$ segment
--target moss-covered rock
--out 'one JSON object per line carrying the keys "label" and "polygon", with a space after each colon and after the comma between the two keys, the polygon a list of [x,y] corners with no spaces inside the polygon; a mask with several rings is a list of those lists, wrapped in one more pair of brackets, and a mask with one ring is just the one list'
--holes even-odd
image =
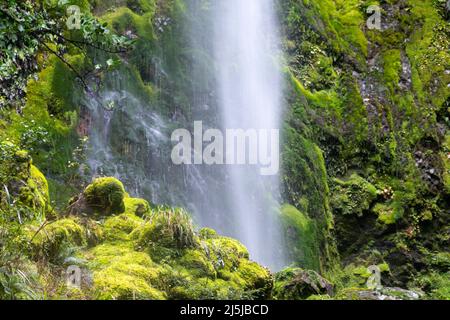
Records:
{"label": "moss-covered rock", "polygon": [[[151,208],[145,200],[124,197],[125,212],[107,217],[99,223],[101,234],[92,248],[85,247],[79,251],[77,256],[88,262],[84,264],[92,274],[92,286],[86,293],[94,298],[105,299],[223,299],[259,298],[265,299],[270,297],[273,284],[273,279],[270,271],[249,260],[248,250],[238,241],[230,238],[219,236],[214,230],[206,228],[197,233],[190,217],[186,211],[177,208],[161,207]],[[84,224],[86,231],[98,232],[91,224],[93,220],[87,219]]]}
{"label": "moss-covered rock", "polygon": [[30,177],[27,181],[28,186],[20,189],[21,194],[20,198],[26,203],[30,205],[35,208],[48,209],[50,203],[49,194],[48,183],[44,175],[40,172],[38,168],[31,164],[30,169]]}
{"label": "moss-covered rock", "polygon": [[28,231],[30,241],[33,248],[33,255],[40,258],[47,259],[53,262],[57,262],[61,263],[73,249],[87,245],[87,237],[85,228],[82,226],[77,218],[68,218],[49,222],[42,225],[29,226]]}
{"label": "moss-covered rock", "polygon": [[216,238],[218,236],[216,231],[210,228],[203,228],[199,231],[199,235],[200,239],[205,240]]}
{"label": "moss-covered rock", "polygon": [[35,212],[34,218],[45,218],[45,214],[51,211],[48,183],[45,177],[39,169],[33,165],[31,157],[27,151],[19,149],[16,145],[8,141],[4,141],[0,143],[0,182],[3,187],[0,191],[0,196],[10,205],[16,202],[21,205],[27,207]]}
{"label": "moss-covered rock", "polygon": [[[294,110],[291,116],[292,124],[286,125],[283,157],[284,165],[283,180],[285,189],[285,193],[290,203],[300,210],[303,214],[291,214],[293,210],[286,209],[282,215],[286,220],[284,233],[288,238],[289,250],[303,250],[302,255],[293,259],[299,258],[303,264],[310,264],[306,267],[319,270],[332,267],[337,261],[337,253],[332,233],[334,223],[329,204],[329,189],[323,153],[315,143],[305,137],[303,131],[304,127],[298,124],[296,118],[301,112]],[[314,243],[310,248],[298,248],[303,245],[298,240],[299,233],[305,232],[308,241],[315,236]],[[318,252],[312,260],[312,252]]]}
{"label": "moss-covered rock", "polygon": [[202,243],[203,246],[206,245],[205,249],[209,258],[213,263],[215,267],[218,272],[219,276],[225,279],[229,276],[229,272],[234,271],[238,268],[241,259],[249,259],[249,253],[246,247],[236,240],[231,238],[217,236],[207,240]]}
{"label": "moss-covered rock", "polygon": [[335,214],[349,215],[354,214],[358,216],[361,216],[368,211],[372,202],[377,198],[378,194],[377,188],[363,178],[356,174],[352,174],[347,180],[334,179],[335,184],[332,191],[331,205]]}
{"label": "moss-covered rock", "polygon": [[319,260],[320,250],[317,235],[317,226],[315,221],[304,214],[291,205],[285,205],[280,208],[281,220],[283,227],[289,258],[301,267],[314,270],[320,270],[320,264]]}
{"label": "moss-covered rock", "polygon": [[151,215],[151,209],[149,204],[147,200],[136,198],[126,197],[124,198],[125,212],[128,213],[133,214],[141,218],[148,217]]}

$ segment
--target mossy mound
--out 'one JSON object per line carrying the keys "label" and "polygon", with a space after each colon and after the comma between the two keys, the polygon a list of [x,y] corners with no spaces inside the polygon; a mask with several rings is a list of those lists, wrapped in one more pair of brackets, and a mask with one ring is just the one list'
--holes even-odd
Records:
{"label": "mossy mound", "polygon": [[159,270],[148,255],[144,253],[134,251],[130,244],[107,243],[96,247],[87,253],[86,257],[90,259],[89,265],[93,273],[93,290],[94,298],[104,300],[161,300],[166,298],[165,294],[151,286],[157,284]]}
{"label": "mossy mound", "polygon": [[83,193],[83,195],[86,200],[87,205],[96,213],[104,215],[108,215],[122,213],[125,211],[125,206],[124,202],[125,194],[125,190],[123,184],[117,179],[111,177],[97,178],[87,187]]}
{"label": "mossy mound", "polygon": [[28,230],[29,237],[33,250],[33,256],[47,259],[53,262],[61,262],[64,258],[65,250],[74,248],[86,246],[87,242],[87,238],[86,229],[82,226],[77,218],[68,218],[54,221],[40,225],[30,226]]}
{"label": "mossy mound", "polygon": [[378,195],[378,191],[377,188],[363,178],[356,174],[352,174],[347,180],[334,179],[333,196],[331,199],[331,205],[335,214],[340,214],[344,215],[355,214],[359,216],[363,215],[365,211],[369,210],[371,203],[375,200]]}
{"label": "mossy mound", "polygon": [[[104,223],[105,242],[84,253],[93,271],[94,292],[99,292],[98,297],[108,299],[127,299],[131,298],[150,299],[206,299],[256,297],[266,298],[270,296],[273,281],[270,272],[257,264],[248,260],[248,252],[238,241],[216,235],[214,238],[200,241],[195,232],[191,235],[196,242],[189,242],[185,236],[178,238],[181,234],[173,230],[184,230],[185,226],[176,226],[177,223],[186,223],[186,220],[168,220],[168,212],[164,213],[159,208],[150,221],[146,221],[132,214],[126,213],[108,218]],[[129,267],[119,267],[119,265],[130,263]]]}

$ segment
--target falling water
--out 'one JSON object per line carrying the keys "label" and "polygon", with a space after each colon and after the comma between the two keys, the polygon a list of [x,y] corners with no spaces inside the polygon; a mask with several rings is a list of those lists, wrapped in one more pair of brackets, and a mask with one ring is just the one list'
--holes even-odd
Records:
{"label": "falling water", "polygon": [[[279,129],[281,108],[281,76],[277,61],[279,54],[277,25],[272,0],[220,0],[216,8],[214,20],[215,28],[214,55],[218,67],[217,80],[218,99],[223,121],[223,126],[228,129]],[[278,176],[264,177],[260,175],[258,168],[247,166],[228,166],[229,181],[226,190],[231,203],[236,236],[246,244],[254,259],[275,269],[280,268],[284,263],[280,233],[276,217],[277,200],[279,193],[279,185]]]}

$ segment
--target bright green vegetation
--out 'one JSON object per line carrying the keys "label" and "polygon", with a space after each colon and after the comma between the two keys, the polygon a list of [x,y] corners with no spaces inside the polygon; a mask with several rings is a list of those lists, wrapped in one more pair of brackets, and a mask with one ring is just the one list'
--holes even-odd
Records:
{"label": "bright green vegetation", "polygon": [[294,207],[290,205],[286,205],[281,208],[281,217],[286,240],[286,244],[290,250],[289,251],[289,258],[305,268],[315,270],[319,270],[320,263],[319,260],[320,255],[318,238],[317,233],[318,232],[316,222]]}
{"label": "bright green vegetation", "polygon": [[[291,266],[275,274],[248,259],[250,254],[242,244],[207,228],[199,230],[184,209],[155,205],[144,199],[130,197],[121,181],[107,176],[92,181],[85,159],[89,132],[83,121],[87,111],[83,81],[88,81],[92,91],[121,87],[166,119],[180,113],[188,120],[193,97],[214,82],[214,65],[206,52],[193,51],[185,38],[187,25],[199,29],[206,38],[207,0],[197,16],[189,16],[189,0],[107,0],[75,1],[89,17],[85,30],[68,32],[51,10],[57,1],[48,1],[46,11],[36,11],[30,2],[8,0],[9,10],[0,5],[0,46],[11,45],[0,53],[0,279],[0,299],[311,299],[375,299],[378,292],[367,288],[371,266],[377,266],[381,273],[382,293],[392,298],[411,299],[417,292],[422,299],[450,299],[449,216],[450,176],[449,93],[450,71],[450,28],[443,1],[427,0],[376,1],[370,0],[282,0],[278,7],[282,26],[286,88],[282,149],[283,205],[279,212]],[[139,127],[130,117],[132,105],[120,109],[123,122],[112,123],[111,145],[121,165],[126,164],[137,178],[146,175],[145,169],[135,165],[146,158],[133,159],[124,152],[124,138],[137,151],[145,141],[128,127]],[[35,39],[30,31],[42,30],[54,20],[59,36],[86,41],[97,39],[102,50],[61,40],[57,47],[48,32]],[[381,5],[383,21],[387,26],[383,31],[366,29],[369,5]],[[63,273],[69,265],[78,265],[83,272],[81,289],[68,287]],[[19,8],[34,13],[21,22],[4,16]],[[191,66],[195,63],[200,71],[193,76]],[[114,73],[120,73],[123,82],[116,83]],[[63,60],[54,55],[51,51],[61,52]],[[96,70],[90,78],[79,77]],[[124,46],[127,52],[114,52]]]}
{"label": "bright green vegetation", "polygon": [[100,213],[105,214],[112,214],[123,213],[125,210],[124,202],[125,190],[121,182],[114,178],[98,178],[91,184],[86,188],[83,194],[89,207],[94,208],[94,210]]}

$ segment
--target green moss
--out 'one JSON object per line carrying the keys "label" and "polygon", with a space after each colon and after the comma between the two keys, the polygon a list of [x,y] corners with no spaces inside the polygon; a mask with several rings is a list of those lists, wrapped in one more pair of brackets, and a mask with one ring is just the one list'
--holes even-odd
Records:
{"label": "green moss", "polygon": [[152,247],[159,246],[171,249],[175,249],[192,248],[198,246],[198,239],[195,233],[193,224],[191,219],[187,212],[182,209],[164,208],[160,208],[153,216],[151,223],[147,224],[135,232],[135,236],[138,240],[138,246],[151,248]]}
{"label": "green moss", "polygon": [[235,300],[248,298],[248,300],[251,296],[245,293],[243,289],[232,282],[219,279],[213,280],[209,278],[202,278],[192,279],[181,274],[177,274],[171,279],[177,285],[169,290],[170,294],[170,299],[181,300],[193,299],[196,300],[209,300],[213,299],[218,300]]}
{"label": "green moss", "polygon": [[93,181],[85,190],[83,194],[89,207],[93,209],[97,213],[104,215],[108,215],[122,213],[125,211],[124,199],[125,195],[125,191],[122,183],[118,179],[108,177],[106,178],[99,178]]}
{"label": "green moss", "polygon": [[334,300],[328,295],[312,295],[310,296],[305,300]]}
{"label": "green moss", "polygon": [[334,179],[335,184],[332,191],[331,205],[335,214],[350,215],[355,214],[353,215],[361,216],[368,211],[373,201],[377,198],[378,194],[377,188],[363,178],[356,174],[352,174],[347,180]]}
{"label": "green moss", "polygon": [[218,272],[218,276],[221,277],[226,278],[230,276],[229,272],[235,271],[239,267],[240,259],[249,259],[249,253],[246,247],[238,241],[234,239],[226,237],[217,237],[206,240],[202,245],[206,245],[207,250],[210,260],[214,263],[215,268]]}
{"label": "green moss", "polygon": [[216,238],[218,236],[216,231],[212,229],[208,228],[203,228],[199,231],[199,235],[200,239],[204,240]]}
{"label": "green moss", "polygon": [[133,252],[133,248],[132,243],[128,242],[117,242],[115,243],[104,243],[97,246],[86,252],[85,252],[84,256],[89,260],[93,268],[98,265],[100,267],[106,267],[110,261],[118,257],[122,257],[131,252]]}
{"label": "green moss", "polygon": [[39,169],[32,164],[32,160],[28,152],[20,149],[14,144],[8,141],[5,141],[0,143],[0,182],[3,187],[0,191],[0,195],[8,204],[16,203],[20,206],[24,206],[32,210],[33,214],[33,218],[40,220],[44,220],[45,214],[51,211],[48,184],[46,178]]}
{"label": "green moss", "polygon": [[273,293],[275,299],[282,300],[303,300],[314,295],[322,294],[333,295],[333,287],[331,283],[312,270],[305,270],[297,268],[288,268],[277,273],[275,277],[275,283]]}
{"label": "green moss", "polygon": [[400,75],[402,71],[401,51],[396,49],[392,49],[387,51],[383,53],[383,60],[384,76],[385,84],[390,88],[392,95],[398,86],[400,79]]}
{"label": "green moss", "polygon": [[[172,228],[169,223],[177,223],[181,220],[169,221],[169,218],[158,221],[157,216],[163,214],[162,208],[147,222],[132,214],[128,213],[108,218],[103,227],[106,242],[87,251],[82,256],[87,260],[94,277],[93,295],[100,299],[159,299],[163,298],[178,299],[201,299],[266,298],[270,296],[272,281],[271,272],[248,259],[248,252],[244,246],[234,239],[218,236],[213,230],[209,230],[208,235],[214,234],[195,246],[180,246],[174,237],[177,233]],[[170,209],[164,207],[164,212]]]}
{"label": "green moss", "polygon": [[246,282],[244,287],[247,291],[251,291],[252,296],[257,299],[263,299],[271,296],[271,293],[273,285],[273,279],[271,274],[269,270],[260,266],[256,263],[248,260],[249,259],[241,259],[239,265],[237,272],[239,276]]}
{"label": "green moss", "polygon": [[39,202],[40,202],[40,207],[46,207],[47,203],[48,205],[50,201],[49,193],[49,189],[47,180],[43,174],[38,168],[33,165],[31,165],[30,170],[30,178],[28,182],[28,183],[32,189],[34,189],[36,197],[37,197]]}
{"label": "green moss", "polygon": [[[270,297],[273,280],[269,271],[255,263],[245,259],[239,259],[234,266],[213,264],[215,269],[211,268],[215,257],[213,253],[206,254],[207,260],[205,260],[205,254],[197,250],[188,250],[181,259],[170,260],[171,269],[166,269],[164,276],[162,275],[163,283],[171,285],[166,290],[170,299],[266,299]],[[212,261],[206,264],[204,263],[212,259]],[[217,271],[217,278],[215,275],[215,270]]]}
{"label": "green moss", "polygon": [[327,179],[327,173],[323,153],[316,144],[302,136],[302,130],[295,124],[299,121],[293,118],[292,125],[287,125],[284,134],[283,166],[284,170],[282,176],[287,198],[290,203],[302,210],[304,214],[308,217],[315,220],[316,227],[316,246],[318,246],[320,252],[317,256],[320,262],[318,267],[315,262],[313,268],[321,268],[335,263],[336,253],[331,234],[331,230],[334,224],[329,205],[329,189]]}
{"label": "green moss", "polygon": [[125,213],[133,214],[137,216],[142,218],[151,216],[151,209],[149,204],[147,200],[136,198],[125,197],[124,200],[125,209]]}
{"label": "green moss", "polygon": [[[77,143],[76,133],[72,130],[75,124],[72,120],[74,111],[78,109],[83,89],[77,85],[73,72],[63,63],[52,55],[48,60],[42,63],[43,67],[36,79],[31,79],[27,85],[27,100],[21,116],[10,114],[10,124],[4,133],[31,153],[36,164],[46,172],[59,173],[59,174],[67,172],[67,162],[72,158],[72,151]],[[82,73],[85,60],[83,56],[75,54],[66,56],[66,60],[73,66]]]}
{"label": "green moss", "polygon": [[104,223],[103,228],[103,235],[107,241],[126,241],[130,239],[130,234],[137,228],[144,225],[144,220],[131,213],[125,213],[120,215],[108,218]]}
{"label": "green moss", "polygon": [[148,12],[143,14],[142,16],[137,14],[128,8],[122,7],[113,11],[112,13],[108,13],[101,18],[104,22],[108,23],[109,27],[119,34],[125,34],[125,32],[129,30],[136,34],[142,38],[150,41],[154,39],[152,22],[153,12]]}
{"label": "green moss", "polygon": [[396,223],[396,222],[400,217],[401,219],[401,214],[399,214],[399,211],[394,210],[391,206],[383,204],[377,204],[373,209],[373,210],[378,216],[378,220],[382,223],[388,225]]}
{"label": "green moss", "polygon": [[[33,165],[29,164],[27,170],[22,172],[21,185],[18,190],[18,199],[20,203],[32,209],[36,212],[36,217],[44,218],[46,213],[51,210],[49,197],[48,184],[46,179],[44,175]],[[26,181],[26,184],[23,184],[23,181]],[[29,176],[26,179],[25,176]]]}
{"label": "green moss", "polygon": [[361,293],[367,292],[367,293],[371,292],[371,291],[367,289],[355,288],[346,288],[343,290],[339,291],[335,297],[336,300],[362,300],[361,297]]}
{"label": "green moss", "polygon": [[361,28],[364,23],[365,18],[359,8],[361,3],[357,0],[345,1],[341,0],[337,1],[325,0],[320,2],[310,1],[289,1],[286,5],[287,17],[286,25],[293,34],[298,34],[301,29],[304,34],[327,40],[327,45],[335,51],[343,54],[347,54],[350,58],[355,60],[362,65],[367,54],[367,40]]}
{"label": "green moss", "polygon": [[[439,161],[433,160],[437,151],[447,167],[447,150],[440,146],[442,140],[443,124],[448,122],[443,112],[448,94],[449,73],[448,28],[432,1],[411,0],[404,3],[368,1],[319,1],[289,1],[284,4],[288,42],[286,46],[291,59],[288,74],[293,94],[290,98],[291,112],[287,117],[288,131],[285,135],[289,149],[283,155],[286,172],[283,177],[288,201],[296,206],[302,213],[319,222],[316,215],[327,211],[317,206],[328,202],[327,192],[317,192],[317,182],[309,177],[320,176],[314,166],[315,161],[305,155],[309,149],[305,140],[322,148],[326,166],[325,176],[331,188],[331,206],[335,215],[335,228],[343,259],[353,260],[392,239],[402,238],[398,246],[385,254],[394,257],[406,248],[414,252],[414,241],[432,241],[438,233],[440,239],[447,239],[440,231],[447,220],[438,218],[447,208],[443,200],[442,191],[429,191],[423,180],[438,184],[441,166]],[[367,5],[378,4],[385,9],[389,7],[389,13],[384,13],[385,22],[390,24],[388,31],[366,30],[364,16]],[[371,42],[369,58],[364,57],[364,51],[354,50],[354,54],[347,54],[345,48],[355,48],[359,42],[357,34],[362,29]],[[326,68],[334,70],[333,74],[316,66],[320,56],[333,58]],[[427,159],[415,159],[415,155],[429,140],[431,145],[426,147],[428,154]],[[420,168],[427,161],[427,170],[431,169],[437,177],[431,178]],[[449,170],[443,170],[442,179],[445,196]],[[343,30],[342,26],[358,22],[357,30]],[[397,271],[402,268],[395,263],[390,265],[397,280]],[[322,77],[328,79],[327,74],[335,83],[318,83]],[[348,176],[354,170],[359,173],[358,178]],[[402,272],[402,277],[411,277],[411,272]],[[319,238],[327,230],[319,227]],[[411,82],[406,80],[411,66]],[[335,176],[347,178],[334,180]]]}
{"label": "green moss", "polygon": [[105,244],[94,249],[85,255],[91,259],[90,265],[93,271],[93,281],[94,285],[93,290],[95,298],[103,300],[108,300],[112,299],[117,300],[160,300],[165,299],[165,294],[151,285],[158,282],[158,268],[153,263],[148,255],[144,253],[136,252],[130,247],[123,245],[119,245]]}
{"label": "green moss", "polygon": [[[440,106],[445,100],[448,95],[447,89],[445,88],[450,76],[444,74],[445,69],[448,68],[448,61],[450,61],[450,54],[447,49],[450,41],[448,37],[448,27],[440,16],[432,1],[408,0],[408,2],[411,7],[411,19],[408,21],[416,21],[416,25],[412,27],[412,33],[406,47],[406,51],[411,62],[415,75],[413,78],[413,84],[416,92],[422,100],[427,98],[425,92],[429,92],[430,87],[434,85],[433,83],[436,78],[443,78],[434,94],[430,98],[435,106]],[[418,23],[422,27],[417,27]]]}
{"label": "green moss", "polygon": [[49,259],[54,262],[59,261],[64,258],[65,250],[86,245],[87,241],[86,236],[86,231],[76,218],[68,218],[54,221],[47,224],[43,227],[37,226],[30,226],[28,232],[35,256]]}
{"label": "green moss", "polygon": [[450,272],[443,273],[439,273],[433,272],[432,273],[418,277],[415,282],[415,285],[419,286],[423,290],[429,292],[428,298],[435,300],[450,300]]}

